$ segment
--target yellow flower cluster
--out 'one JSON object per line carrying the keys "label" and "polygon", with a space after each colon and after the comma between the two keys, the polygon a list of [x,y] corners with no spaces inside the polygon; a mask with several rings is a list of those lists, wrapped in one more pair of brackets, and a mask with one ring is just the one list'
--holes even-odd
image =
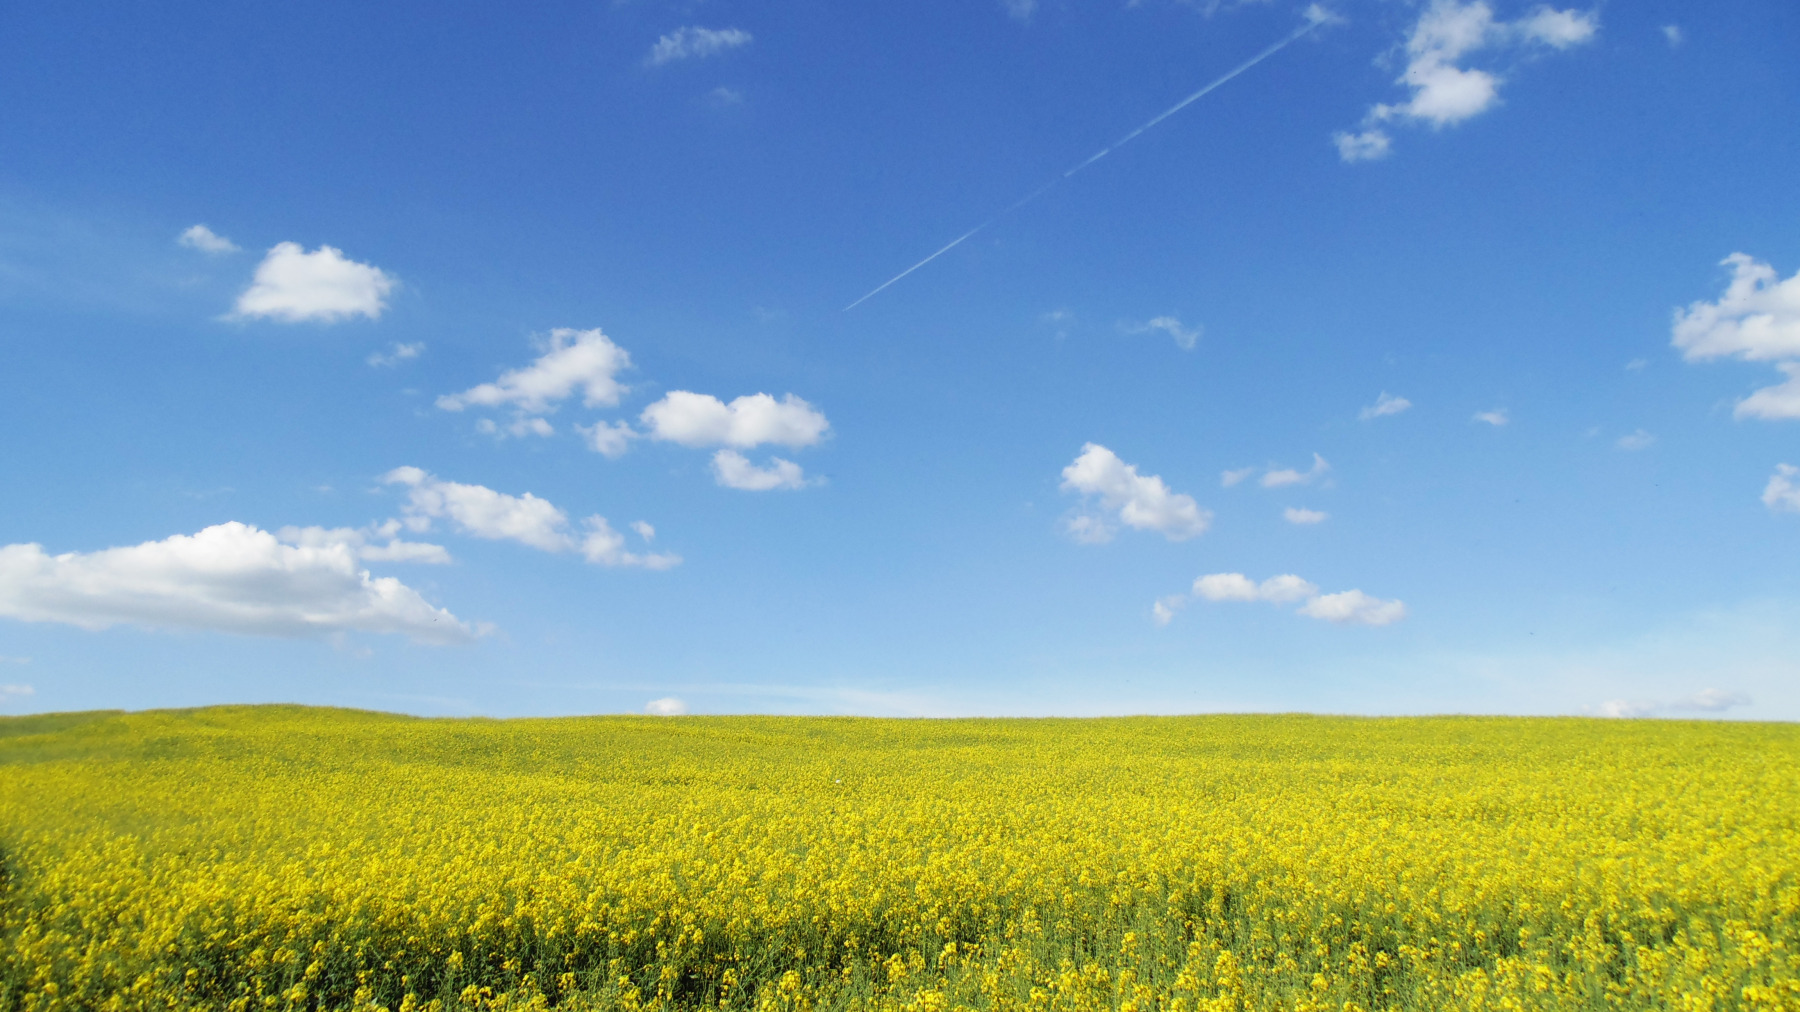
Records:
{"label": "yellow flower cluster", "polygon": [[0,1011],[525,1009],[942,1012],[959,1009],[1208,1012],[1422,1009],[1800,1010],[1800,728],[1791,725],[1514,719],[1343,719],[1276,717],[925,721],[787,718],[597,718],[538,720],[425,720],[348,711],[269,707],[0,719]]}

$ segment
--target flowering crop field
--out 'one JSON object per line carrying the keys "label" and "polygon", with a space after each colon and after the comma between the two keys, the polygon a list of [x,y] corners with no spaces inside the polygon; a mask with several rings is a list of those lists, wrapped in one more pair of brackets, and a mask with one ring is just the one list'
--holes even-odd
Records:
{"label": "flowering crop field", "polygon": [[956,721],[735,717],[436,720],[292,706],[3,718],[0,728],[0,1008],[33,1010],[182,1009],[997,1009],[1001,1010],[1800,1009],[1800,728],[1792,725],[1494,718],[1358,719],[1292,716]]}

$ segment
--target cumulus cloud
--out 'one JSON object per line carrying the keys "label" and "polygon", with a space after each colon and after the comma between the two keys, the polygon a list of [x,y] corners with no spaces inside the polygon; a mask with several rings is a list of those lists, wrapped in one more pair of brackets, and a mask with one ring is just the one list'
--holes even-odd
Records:
{"label": "cumulus cloud", "polygon": [[1733,273],[1724,293],[1716,301],[1697,301],[1673,313],[1672,342],[1689,362],[1732,357],[1747,361],[1771,361],[1788,377],[1785,382],[1758,390],[1737,404],[1734,416],[1771,420],[1800,419],[1800,270],[1783,281],[1773,266],[1740,252],[1730,255],[1720,263]]}
{"label": "cumulus cloud", "polygon": [[1213,602],[1228,601],[1286,603],[1307,599],[1319,593],[1317,586],[1293,574],[1285,574],[1269,578],[1259,584],[1240,573],[1218,573],[1201,576],[1193,583],[1192,592],[1198,598]]}
{"label": "cumulus cloud", "polygon": [[1725,292],[1716,301],[1697,301],[1674,313],[1672,343],[1690,362],[1727,357],[1758,361],[1800,358],[1800,271],[1782,281],[1774,267],[1738,251],[1720,262],[1733,272]]}
{"label": "cumulus cloud", "polygon": [[1359,419],[1368,420],[1379,417],[1394,415],[1408,410],[1413,404],[1408,399],[1390,394],[1384,391],[1379,395],[1376,403],[1365,407],[1359,412]]}
{"label": "cumulus cloud", "polygon": [[734,450],[720,449],[712,458],[711,466],[717,484],[729,488],[751,491],[766,491],[780,489],[801,489],[808,484],[800,465],[782,458],[773,458],[768,465],[759,467]]}
{"label": "cumulus cloud", "polygon": [[753,40],[752,33],[736,28],[712,29],[695,26],[684,26],[659,38],[644,61],[648,66],[658,66],[677,61],[708,57],[751,44]]}
{"label": "cumulus cloud", "polygon": [[1268,470],[1259,481],[1264,488],[1275,488],[1310,484],[1329,471],[1330,466],[1323,457],[1315,452],[1313,456],[1313,464],[1308,471],[1303,472],[1290,468]]}
{"label": "cumulus cloud", "polygon": [[[1172,492],[1158,475],[1140,476],[1135,466],[1126,464],[1107,447],[1087,442],[1078,457],[1062,471],[1062,489],[1097,498],[1099,508],[1133,529],[1157,531],[1172,541],[1186,540],[1204,532],[1210,524],[1211,513],[1200,508],[1191,496]],[[1068,532],[1078,540],[1091,542],[1104,540],[1111,535],[1097,536],[1108,526],[1104,520],[1093,518],[1078,527],[1072,520]]]}
{"label": "cumulus cloud", "polygon": [[1783,420],[1800,418],[1800,362],[1780,362],[1775,367],[1789,378],[1784,382],[1759,389],[1738,403],[1734,409],[1734,416],[1740,418],[1750,417],[1766,420]]}
{"label": "cumulus cloud", "polygon": [[1357,132],[1339,131],[1332,137],[1343,161],[1351,162],[1383,158],[1391,149],[1391,138],[1383,125],[1398,122],[1424,123],[1439,129],[1459,123],[1492,107],[1497,102],[1502,78],[1490,71],[1463,65],[1470,56],[1484,49],[1529,46],[1565,50],[1590,41],[1599,30],[1596,13],[1541,7],[1513,23],[1496,20],[1491,7],[1483,1],[1435,0],[1422,14],[1405,43],[1407,66],[1397,81],[1411,92],[1404,103],[1373,105]]}
{"label": "cumulus cloud", "polygon": [[573,529],[566,514],[551,503],[528,492],[515,497],[483,486],[444,481],[416,467],[398,467],[383,477],[385,483],[406,486],[408,498],[403,508],[407,528],[421,532],[431,529],[433,520],[445,519],[463,533],[490,540],[510,540],[551,553],[576,552],[592,563],[609,566],[633,566],[656,570],[666,569],[680,563],[680,556],[654,553],[633,553],[625,550],[625,541],[601,515],[586,517],[579,531]]}
{"label": "cumulus cloud", "polygon": [[696,448],[722,446],[745,449],[768,443],[796,449],[818,443],[830,429],[824,414],[790,392],[779,401],[765,393],[738,397],[728,404],[713,396],[686,391],[674,391],[644,409],[639,418],[649,438]]}
{"label": "cumulus cloud", "polygon": [[1392,138],[1383,130],[1376,126],[1355,132],[1338,131],[1331,136],[1342,161],[1349,163],[1377,160],[1387,157],[1391,152]]}
{"label": "cumulus cloud", "polygon": [[1221,486],[1229,488],[1238,484],[1255,473],[1256,467],[1249,467],[1238,469],[1226,470],[1221,473]]}
{"label": "cumulus cloud", "polygon": [[1345,592],[1315,596],[1305,602],[1299,609],[1300,614],[1341,624],[1361,624],[1375,626],[1384,626],[1403,619],[1407,614],[1405,605],[1397,600],[1384,600],[1373,597],[1353,588]]}
{"label": "cumulus cloud", "polygon": [[576,426],[577,430],[586,440],[591,449],[611,459],[616,459],[627,452],[630,441],[638,435],[627,423],[621,422],[606,423],[602,422],[590,427]]}
{"label": "cumulus cloud", "polygon": [[1407,614],[1405,605],[1397,600],[1382,600],[1354,590],[1322,595],[1316,585],[1296,575],[1284,574],[1256,582],[1240,572],[1205,574],[1194,581],[1190,595],[1177,595],[1160,599],[1153,605],[1153,616],[1159,625],[1167,625],[1175,612],[1190,599],[1211,602],[1259,602],[1277,604],[1299,603],[1298,614],[1339,624],[1386,625],[1402,620]]}
{"label": "cumulus cloud", "polygon": [[1283,517],[1289,523],[1299,525],[1312,525],[1321,523],[1330,517],[1328,513],[1305,508],[1290,507],[1283,510]]}
{"label": "cumulus cloud", "polygon": [[403,634],[426,644],[470,641],[478,632],[444,609],[434,607],[411,588],[392,577],[377,578],[358,566],[357,552],[345,541],[286,545],[274,534],[234,521],[206,528],[195,534],[86,553],[47,554],[38,543],[0,546],[0,616],[35,622],[59,622],[96,630],[123,623],[153,628],[180,628],[287,637],[323,635],[348,631]]}
{"label": "cumulus cloud", "polygon": [[219,255],[237,252],[241,249],[226,237],[219,235],[203,224],[196,224],[181,232],[177,239],[179,245],[213,255]]}
{"label": "cumulus cloud", "polygon": [[1617,440],[1615,445],[1621,450],[1632,452],[1647,449],[1655,443],[1655,436],[1642,429],[1638,429],[1634,432],[1621,437]]}
{"label": "cumulus cloud", "polygon": [[1165,332],[1182,350],[1193,350],[1203,334],[1203,326],[1184,327],[1179,318],[1172,316],[1158,316],[1142,324],[1127,326],[1127,330],[1132,333],[1146,333],[1156,331]]}
{"label": "cumulus cloud", "polygon": [[424,342],[401,343],[397,342],[392,344],[386,352],[375,352],[366,357],[366,362],[369,366],[379,368],[395,366],[402,362],[418,358],[426,347]]}
{"label": "cumulus cloud", "polygon": [[1491,411],[1479,412],[1472,417],[1472,421],[1483,422],[1496,427],[1506,426],[1510,420],[1508,409],[1500,408]]}
{"label": "cumulus cloud", "polygon": [[688,705],[682,700],[675,697],[664,697],[650,701],[645,705],[644,712],[649,715],[658,716],[676,716],[688,714]]}
{"label": "cumulus cloud", "polygon": [[398,282],[379,268],[347,259],[338,248],[323,245],[309,254],[298,243],[282,242],[270,249],[255,272],[251,286],[239,296],[232,314],[234,318],[267,318],[285,322],[335,322],[359,315],[375,320],[386,308],[386,297]]}
{"label": "cumulus cloud", "polygon": [[630,356],[597,328],[586,330],[558,328],[536,343],[541,353],[530,365],[504,372],[495,382],[482,384],[460,393],[440,396],[435,402],[440,409],[459,412],[469,407],[512,407],[523,415],[541,415],[555,410],[560,403],[579,391],[587,407],[615,406],[627,388],[617,381],[617,375],[631,366]]}
{"label": "cumulus cloud", "polygon": [[1776,469],[1766,485],[1760,500],[1772,511],[1800,513],[1800,481],[1795,480],[1800,477],[1800,468],[1784,463],[1776,464]]}

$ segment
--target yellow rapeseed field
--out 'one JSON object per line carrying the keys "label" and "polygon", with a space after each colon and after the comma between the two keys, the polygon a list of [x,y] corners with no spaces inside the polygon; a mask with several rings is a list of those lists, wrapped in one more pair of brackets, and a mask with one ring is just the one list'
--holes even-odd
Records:
{"label": "yellow rapeseed field", "polygon": [[1800,728],[1790,725],[1525,719],[1335,719],[1292,716],[966,721],[770,718],[418,719],[348,711],[268,707],[8,718],[0,730],[0,1008],[51,1012],[124,1009],[642,1009],[1075,1010],[1800,1009]]}

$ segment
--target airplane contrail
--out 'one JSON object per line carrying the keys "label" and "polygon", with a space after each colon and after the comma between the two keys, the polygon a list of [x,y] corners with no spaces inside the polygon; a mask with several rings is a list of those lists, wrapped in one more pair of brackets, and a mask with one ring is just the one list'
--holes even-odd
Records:
{"label": "airplane contrail", "polygon": [[1114,142],[989,218],[845,307],[846,312],[899,281],[1008,215],[1030,203],[1060,183],[1098,161],[1197,100],[1253,67],[1323,24],[1336,19],[1317,4],[1305,11],[1306,23],[1285,37],[1183,99]]}

